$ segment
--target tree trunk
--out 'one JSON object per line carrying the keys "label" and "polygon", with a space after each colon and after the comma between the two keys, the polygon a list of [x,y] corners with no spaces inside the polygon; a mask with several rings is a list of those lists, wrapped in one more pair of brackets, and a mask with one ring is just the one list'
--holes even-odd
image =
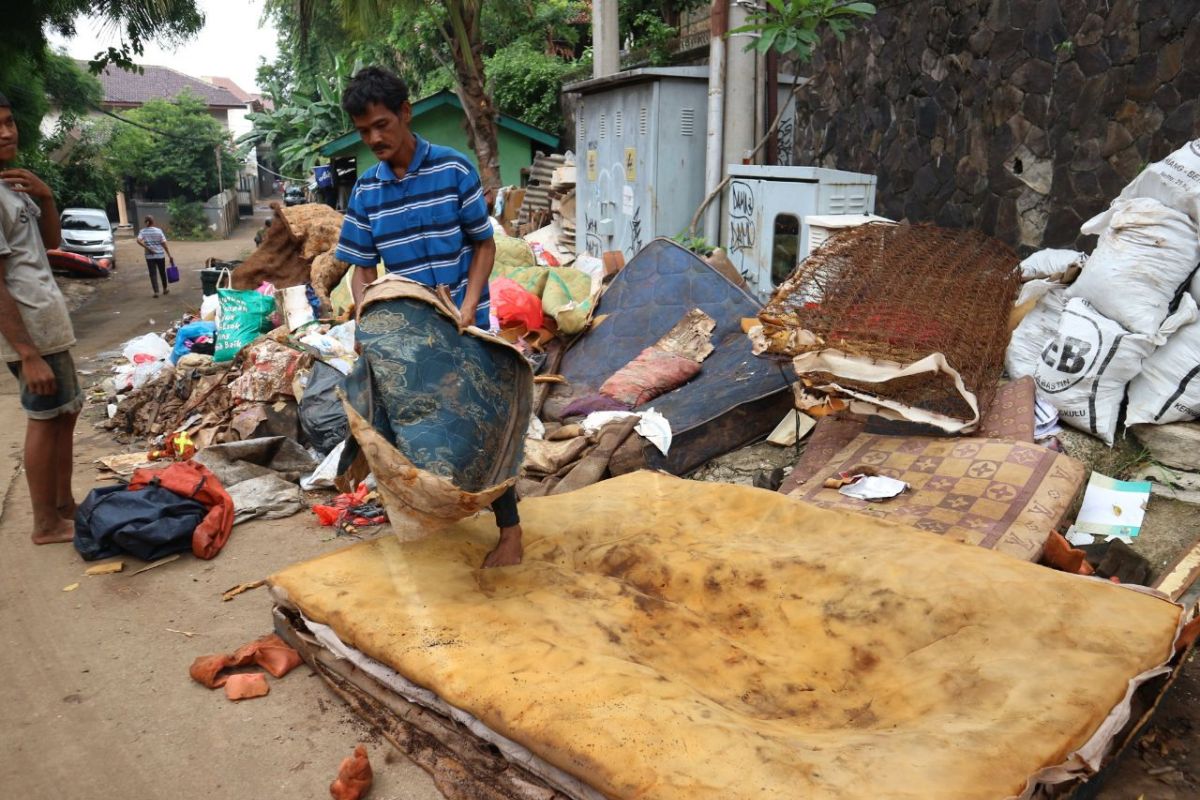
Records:
{"label": "tree trunk", "polygon": [[474,0],[454,0],[446,5],[451,19],[448,39],[453,60],[459,98],[463,106],[468,128],[470,142],[478,163],[481,181],[485,189],[498,188],[501,184],[496,120],[497,114],[493,101],[486,87],[480,27],[481,4]]}

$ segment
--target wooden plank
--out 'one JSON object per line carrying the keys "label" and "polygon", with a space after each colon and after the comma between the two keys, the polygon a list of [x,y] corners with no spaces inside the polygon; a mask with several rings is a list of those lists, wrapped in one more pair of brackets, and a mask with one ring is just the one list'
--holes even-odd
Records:
{"label": "wooden plank", "polygon": [[1158,581],[1154,587],[1166,594],[1173,600],[1177,600],[1187,592],[1200,575],[1200,540],[1196,540],[1191,547],[1180,556],[1172,566]]}

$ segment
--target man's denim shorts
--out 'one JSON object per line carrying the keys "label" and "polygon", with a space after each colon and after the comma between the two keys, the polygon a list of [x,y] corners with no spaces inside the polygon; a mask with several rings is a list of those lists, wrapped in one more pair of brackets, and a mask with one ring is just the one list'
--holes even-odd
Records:
{"label": "man's denim shorts", "polygon": [[29,390],[22,374],[21,362],[8,362],[9,369],[17,379],[20,387],[20,399],[23,410],[30,419],[47,420],[60,416],[78,413],[82,409],[84,397],[72,357],[69,351],[42,356],[51,368],[56,378],[56,392],[52,395],[38,395]]}

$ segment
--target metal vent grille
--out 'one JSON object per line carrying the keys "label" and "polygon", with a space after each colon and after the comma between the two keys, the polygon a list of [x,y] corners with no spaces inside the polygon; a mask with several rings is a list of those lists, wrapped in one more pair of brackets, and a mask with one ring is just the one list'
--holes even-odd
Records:
{"label": "metal vent grille", "polygon": [[681,135],[688,136],[694,135],[695,129],[695,109],[691,108],[682,108],[680,118],[680,131]]}
{"label": "metal vent grille", "polygon": [[601,114],[599,120],[599,139],[606,139],[607,125],[607,120],[605,114]]}
{"label": "metal vent grille", "polygon": [[648,134],[648,111],[646,107],[642,106],[639,113],[639,131],[640,135],[645,136]]}
{"label": "metal vent grille", "polygon": [[619,139],[623,137],[623,112],[619,110],[615,112],[614,123],[614,136]]}
{"label": "metal vent grille", "polygon": [[576,123],[576,148],[579,149],[583,147],[585,136],[585,126],[582,112],[582,108],[577,112]]}

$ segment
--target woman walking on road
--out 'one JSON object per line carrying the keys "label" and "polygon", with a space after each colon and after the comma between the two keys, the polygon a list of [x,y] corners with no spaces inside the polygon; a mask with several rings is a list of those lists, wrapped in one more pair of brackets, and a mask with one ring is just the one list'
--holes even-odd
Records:
{"label": "woman walking on road", "polygon": [[146,251],[146,261],[155,298],[159,296],[159,282],[161,281],[163,294],[169,294],[169,290],[166,272],[166,259],[170,258],[173,264],[173,257],[170,253],[165,235],[161,229],[155,226],[155,220],[151,215],[144,218],[144,227],[139,233],[136,240],[141,247]]}

